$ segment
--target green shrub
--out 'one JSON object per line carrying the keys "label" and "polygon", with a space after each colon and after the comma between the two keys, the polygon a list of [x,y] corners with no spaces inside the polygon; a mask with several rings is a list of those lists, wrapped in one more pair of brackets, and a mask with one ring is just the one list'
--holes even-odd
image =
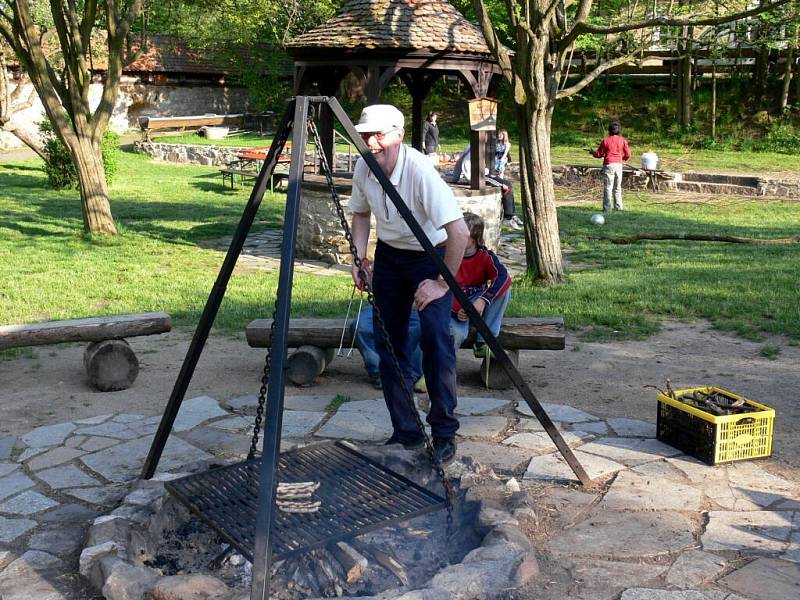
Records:
{"label": "green shrub", "polygon": [[[44,152],[48,159],[43,168],[47,177],[50,187],[57,190],[62,189],[78,189],[78,176],[70,155],[66,147],[57,136],[50,121],[46,119],[40,123],[39,129],[42,135]],[[111,182],[118,170],[120,157],[119,135],[107,129],[102,138],[102,153],[105,175],[107,183]]]}

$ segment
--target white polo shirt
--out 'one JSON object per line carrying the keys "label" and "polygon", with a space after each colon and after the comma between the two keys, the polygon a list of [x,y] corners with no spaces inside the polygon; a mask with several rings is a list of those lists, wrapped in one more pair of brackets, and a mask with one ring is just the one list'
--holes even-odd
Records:
{"label": "white polo shirt", "polygon": [[[406,145],[401,145],[396,165],[389,178],[433,245],[438,245],[448,238],[443,226],[463,216],[452,192],[425,155]],[[408,226],[363,159],[359,158],[354,169],[352,194],[349,205],[353,212],[371,212],[376,218],[378,239],[395,248],[410,250],[423,250],[421,246]]]}

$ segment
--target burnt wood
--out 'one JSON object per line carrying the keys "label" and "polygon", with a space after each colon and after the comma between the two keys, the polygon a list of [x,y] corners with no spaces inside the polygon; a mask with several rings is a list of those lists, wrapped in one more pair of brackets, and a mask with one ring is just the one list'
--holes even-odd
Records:
{"label": "burnt wood", "polygon": [[[565,334],[563,317],[548,317],[546,318],[508,318],[504,320],[498,340],[506,350],[562,350],[565,346]],[[312,345],[321,348],[338,348],[341,340],[343,322],[339,319],[291,319],[288,333],[288,346],[293,347]],[[267,347],[270,343],[271,319],[256,319],[246,327],[246,340],[251,347]],[[470,348],[474,342],[475,334],[473,328],[461,348]],[[344,347],[349,348],[354,344],[348,327],[344,339]]]}
{"label": "burnt wood", "polygon": [[44,322],[40,323],[12,325],[0,327],[0,350],[8,348],[43,345],[66,342],[96,342],[106,340],[165,333],[171,330],[171,317],[163,311],[115,316]]}

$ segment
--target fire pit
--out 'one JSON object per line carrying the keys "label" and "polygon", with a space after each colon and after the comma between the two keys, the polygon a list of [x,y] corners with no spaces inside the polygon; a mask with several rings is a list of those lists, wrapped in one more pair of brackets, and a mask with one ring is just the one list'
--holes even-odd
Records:
{"label": "fire pit", "polygon": [[[412,590],[440,590],[441,597],[482,598],[498,597],[514,585],[518,566],[525,558],[530,545],[510,513],[484,505],[474,491],[457,487],[452,526],[449,537],[445,511],[437,509],[438,495],[423,489],[437,484],[437,474],[428,468],[422,453],[382,448],[369,456],[370,467],[381,473],[395,473],[399,481],[406,481],[406,491],[398,494],[414,508],[371,530],[369,522],[360,522],[357,503],[332,506],[341,525],[337,534],[313,526],[314,519],[324,518],[316,514],[302,530],[315,541],[299,551],[279,541],[288,539],[285,532],[297,531],[297,522],[287,530],[286,525],[304,517],[300,514],[277,513],[285,527],[277,526],[271,589],[273,598],[284,600],[327,597],[361,597],[382,594],[381,598],[400,598]],[[209,526],[195,506],[190,510],[185,498],[167,492],[168,487],[181,489],[181,475],[139,482],[120,507],[94,522],[81,557],[80,571],[110,600],[125,598],[188,600],[208,597],[236,600],[249,598],[251,571],[249,546]],[[447,469],[454,484],[465,474],[472,485],[481,480],[493,489],[503,488],[493,473],[466,457]],[[321,451],[349,452],[339,444],[323,444],[295,451],[308,458]],[[361,534],[348,537],[345,532],[350,522]],[[212,472],[204,465],[197,473]]]}

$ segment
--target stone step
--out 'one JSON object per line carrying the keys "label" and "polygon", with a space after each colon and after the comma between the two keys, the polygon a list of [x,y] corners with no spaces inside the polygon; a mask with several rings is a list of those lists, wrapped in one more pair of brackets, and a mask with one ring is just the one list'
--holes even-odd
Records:
{"label": "stone step", "polygon": [[744,176],[725,174],[701,173],[693,173],[684,173],[682,177],[684,182],[697,182],[717,184],[724,184],[751,187],[757,188],[760,182],[760,178],[755,176]]}
{"label": "stone step", "polygon": [[741,185],[692,181],[679,181],[672,184],[676,191],[702,193],[708,194],[731,195],[757,196],[759,191],[757,187],[753,187]]}

